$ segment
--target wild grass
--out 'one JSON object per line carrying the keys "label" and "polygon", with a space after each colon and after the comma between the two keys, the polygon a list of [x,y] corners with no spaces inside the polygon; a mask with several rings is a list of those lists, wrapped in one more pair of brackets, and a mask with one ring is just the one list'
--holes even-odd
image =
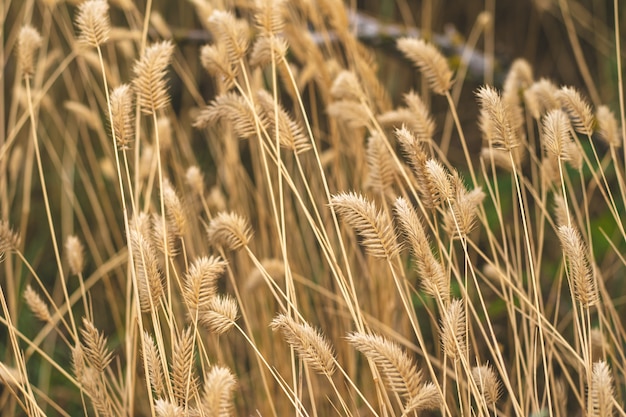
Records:
{"label": "wild grass", "polygon": [[[0,155],[0,416],[94,415],[209,416],[250,415],[275,416],[601,416],[626,415],[625,228],[626,193],[623,142],[625,127],[618,0],[609,6],[616,19],[602,22],[611,48],[597,46],[616,75],[605,80],[588,65],[579,39],[592,12],[577,2],[543,2],[541,7],[560,15],[584,85],[559,87],[560,80],[533,75],[533,62],[520,59],[496,73],[494,50],[495,1],[481,10],[459,56],[445,55],[426,18],[421,34],[399,32],[391,45],[403,67],[415,72],[415,84],[393,94],[394,80],[382,78],[388,64],[363,44],[351,22],[356,9],[338,0],[302,1],[267,0],[228,2],[189,1],[172,6],[165,2],[29,0],[4,4],[4,66]],[[418,10],[428,15],[442,7],[425,0]],[[410,3],[397,0],[397,9],[411,12]],[[603,102],[603,91],[620,91]],[[481,79],[474,87],[466,74]]]}

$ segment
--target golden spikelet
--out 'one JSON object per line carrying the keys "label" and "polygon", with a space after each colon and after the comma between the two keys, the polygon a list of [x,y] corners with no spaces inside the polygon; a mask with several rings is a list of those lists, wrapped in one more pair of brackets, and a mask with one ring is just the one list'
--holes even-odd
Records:
{"label": "golden spikelet", "polygon": [[393,196],[393,185],[395,181],[396,166],[390,153],[385,145],[384,140],[378,133],[374,132],[367,141],[366,158],[368,169],[367,177],[363,188],[372,190],[379,195],[386,196]]}
{"label": "golden spikelet", "polygon": [[403,96],[408,108],[413,115],[413,123],[410,125],[414,134],[419,142],[428,142],[433,138],[436,127],[435,123],[431,116],[430,112],[426,105],[418,94],[413,91],[411,91]]}
{"label": "golden spikelet", "polygon": [[557,233],[560,240],[564,255],[567,262],[570,282],[572,287],[571,289],[575,297],[585,308],[597,304],[599,300],[598,290],[595,276],[588,260],[588,254],[587,249],[577,229],[572,226],[566,225],[562,225],[557,229]]}
{"label": "golden spikelet", "polygon": [[237,250],[247,246],[252,236],[252,231],[246,218],[235,213],[221,212],[212,219],[207,230],[208,237],[210,244],[223,247],[232,250]]}
{"label": "golden spikelet", "polygon": [[201,48],[200,59],[202,65],[208,73],[217,78],[222,82],[225,90],[229,90],[234,86],[236,77],[239,72],[239,67],[233,65],[229,59],[225,48],[219,44],[213,45],[206,45]]}
{"label": "golden spikelet", "polygon": [[76,24],[79,30],[79,41],[84,44],[93,47],[98,47],[108,41],[110,33],[109,6],[106,0],[88,0],[79,5],[76,20]]}
{"label": "golden spikelet", "polygon": [[574,143],[571,138],[570,129],[570,120],[562,110],[556,109],[549,111],[542,120],[543,143],[548,155],[554,158],[559,158],[563,161],[567,161],[571,163],[574,168],[579,168],[582,162],[580,160],[581,156]]}
{"label": "golden spikelet", "polygon": [[533,84],[533,71],[531,66],[527,60],[523,59],[517,59],[513,61],[503,84],[503,97],[508,97],[515,98],[515,102],[519,102],[520,98],[523,96],[523,92]]}
{"label": "golden spikelet", "polygon": [[517,127],[519,123],[513,116],[513,110],[511,104],[504,101],[498,92],[492,86],[482,86],[476,93],[480,106],[480,111],[479,124],[484,137],[491,147],[498,149],[503,149],[510,151],[519,146],[521,141]]}
{"label": "golden spikelet", "polygon": [[391,220],[386,212],[378,210],[373,202],[370,201],[363,196],[354,192],[348,193],[341,193],[331,197],[331,204],[333,208],[343,219],[362,239],[362,244],[367,252],[374,257],[392,259],[398,254],[399,248]]}
{"label": "golden spikelet", "polygon": [[230,12],[218,10],[214,10],[208,20],[209,28],[218,44],[222,44],[227,53],[228,58],[233,66],[238,66],[240,60],[245,57],[248,47],[250,37],[248,23],[237,18]]}
{"label": "golden spikelet", "polygon": [[450,303],[447,310],[443,314],[441,321],[441,341],[443,350],[451,359],[456,360],[467,353],[465,340],[466,332],[466,319],[463,301],[459,299],[453,299]]}
{"label": "golden spikelet", "polygon": [[51,317],[48,306],[42,299],[37,292],[34,291],[30,285],[27,285],[23,295],[25,301],[30,310],[32,311],[36,318],[46,323],[51,321]]}
{"label": "golden spikelet", "polygon": [[493,406],[497,402],[501,395],[502,390],[500,381],[499,381],[495,372],[489,364],[478,366],[472,368],[472,376],[476,385],[484,398],[488,406]]}
{"label": "golden spikelet", "polygon": [[204,180],[204,175],[198,166],[193,165],[188,168],[185,174],[185,181],[192,191],[196,196],[203,196],[205,187]]}
{"label": "golden spikelet", "polygon": [[165,255],[166,251],[164,245],[167,245],[167,253],[168,257],[173,258],[177,256],[180,250],[179,237],[180,237],[179,230],[170,221],[166,220],[164,221],[162,216],[156,213],[152,213],[151,220],[152,225],[151,232],[149,236],[151,240],[153,247],[157,249]]}
{"label": "golden spikelet", "polygon": [[265,90],[259,90],[257,93],[257,101],[259,108],[263,114],[263,118],[267,123],[270,128],[270,140],[274,141],[274,137],[278,136],[281,145],[293,151],[297,154],[305,152],[311,149],[311,145],[301,125],[293,119],[281,105],[275,102],[272,96]]}
{"label": "golden spikelet", "polygon": [[386,387],[392,391],[406,398],[413,398],[419,395],[422,376],[414,362],[396,343],[390,341],[379,335],[367,334],[355,332],[349,334],[347,338],[348,342],[375,364],[382,375],[384,379]]}
{"label": "golden spikelet", "polygon": [[182,331],[183,332],[176,339],[173,346],[171,364],[171,374],[173,394],[177,405],[183,407],[187,405],[190,398],[192,398],[197,389],[197,377],[195,373],[194,362],[195,353],[194,348],[194,333],[190,327]]}
{"label": "golden spikelet", "polygon": [[558,89],[552,82],[543,78],[532,84],[528,89],[524,91],[524,101],[529,112],[535,119],[539,119],[547,112],[551,110],[561,108],[560,104],[556,97]]}
{"label": "golden spikelet", "polygon": [[452,85],[452,73],[444,56],[432,45],[421,39],[404,37],[397,40],[397,47],[415,66],[419,68],[423,76],[428,80],[431,90],[437,94],[444,95],[449,91]]}
{"label": "golden spikelet", "polygon": [[112,352],[108,351],[106,337],[98,331],[91,321],[86,318],[83,318],[83,328],[81,329],[81,333],[83,340],[82,344],[85,360],[88,365],[102,374],[109,365],[113,358]]}
{"label": "golden spikelet", "polygon": [[434,159],[430,159],[425,162],[425,169],[427,174],[428,188],[432,192],[431,199],[435,206],[454,198],[453,191],[453,187],[448,173],[441,163]]}
{"label": "golden spikelet", "polygon": [[264,126],[268,123],[259,115],[263,114],[255,108],[251,108],[244,98],[238,94],[233,92],[228,92],[218,96],[207,106],[199,113],[194,123],[194,127],[200,128],[204,128],[214,124],[221,119],[225,119],[231,123],[234,130],[237,135],[242,138],[254,137],[257,133],[257,123]]}
{"label": "golden spikelet", "polygon": [[442,403],[442,398],[439,389],[431,381],[422,385],[417,394],[411,396],[405,405],[402,415],[402,417],[406,417],[415,415],[419,415],[420,412],[428,410],[436,410],[440,408]]}
{"label": "golden spikelet", "polygon": [[452,178],[452,182],[454,190],[454,197],[451,202],[451,206],[444,213],[443,219],[446,231],[452,236],[457,237],[465,237],[475,228],[478,209],[484,199],[485,195],[481,187],[477,187],[470,192],[466,189],[457,173]]}
{"label": "golden spikelet", "polygon": [[598,138],[605,142],[608,146],[619,147],[622,145],[622,140],[619,126],[613,113],[606,105],[600,105],[596,110],[596,117],[598,133]]}
{"label": "golden spikelet", "polygon": [[287,12],[285,0],[256,0],[255,5],[255,10],[254,19],[257,27],[262,34],[266,36],[277,35],[283,31],[285,24],[285,16]]}
{"label": "golden spikelet", "polygon": [[236,300],[230,296],[218,295],[211,298],[208,303],[207,306],[200,311],[199,319],[199,323],[210,331],[218,335],[223,334],[230,330],[234,325],[238,317],[238,308]]}
{"label": "golden spikelet", "polygon": [[143,352],[147,368],[147,374],[152,388],[157,397],[163,397],[166,392],[164,382],[164,374],[163,369],[157,348],[157,347],[152,337],[149,333],[145,332],[143,334],[143,341],[144,347]]}
{"label": "golden spikelet", "polygon": [[134,139],[134,114],[132,88],[128,84],[123,84],[113,90],[110,95],[111,110],[112,116],[111,124],[113,128],[118,149],[123,151],[129,149]]}
{"label": "golden spikelet", "polygon": [[589,417],[608,417],[613,416],[614,404],[614,396],[613,377],[608,364],[602,360],[593,364],[592,376],[589,391],[589,406],[588,413]]}
{"label": "golden spikelet", "polygon": [[418,192],[423,205],[427,208],[433,208],[439,203],[436,199],[436,190],[434,185],[431,180],[426,164],[428,157],[416,136],[403,125],[400,129],[395,129],[395,135],[402,151],[417,181]]}
{"label": "golden spikelet", "polygon": [[150,242],[142,232],[130,229],[130,237],[132,248],[133,260],[137,277],[138,293],[142,312],[148,312],[159,307],[160,303],[160,299],[164,293],[163,280],[155,250]]}
{"label": "golden spikelet", "polygon": [[185,411],[184,407],[174,404],[167,400],[161,398],[157,398],[154,405],[154,409],[158,417],[177,417],[185,415]]}
{"label": "golden spikelet", "polygon": [[20,243],[20,239],[18,234],[12,230],[8,222],[4,220],[0,220],[0,262],[4,259],[5,253],[10,252],[16,251],[18,248]]}
{"label": "golden spikelet", "polygon": [[84,266],[84,248],[80,240],[75,236],[68,236],[65,243],[66,255],[71,273],[75,275],[82,273]]}
{"label": "golden spikelet", "polygon": [[416,268],[421,280],[422,287],[426,293],[441,300],[444,306],[448,304],[450,296],[449,280],[441,264],[434,256],[431,251],[430,242],[418,217],[416,212],[404,197],[398,197],[395,202],[394,207],[394,211],[403,234],[410,245],[414,258]]}
{"label": "golden spikelet", "polygon": [[192,313],[198,310],[207,308],[212,298],[216,295],[217,291],[216,282],[225,271],[227,263],[218,257],[207,257],[203,256],[195,260],[185,275],[183,283],[183,295],[184,299]]}
{"label": "golden spikelet", "polygon": [[335,78],[331,87],[330,92],[333,98],[338,101],[340,100],[344,100],[356,102],[366,102],[366,95],[355,73],[351,71],[342,70]]}
{"label": "golden spikelet", "polygon": [[165,179],[163,182],[162,194],[165,208],[165,217],[170,229],[174,231],[175,236],[180,237],[186,232],[187,226],[187,215],[183,203],[171,184],[169,180]]}
{"label": "golden spikelet", "polygon": [[23,75],[27,79],[33,75],[35,68],[34,62],[36,50],[41,46],[42,40],[41,36],[36,29],[29,25],[25,25],[20,30],[18,37],[16,53],[17,55],[17,61]]}
{"label": "golden spikelet", "polygon": [[572,125],[577,132],[586,135],[590,137],[593,133],[594,123],[593,113],[590,105],[575,88],[564,86],[558,90],[556,97],[559,102],[570,118]]}
{"label": "golden spikelet", "polygon": [[202,400],[202,405],[205,415],[217,417],[229,417],[233,415],[233,396],[237,383],[236,378],[228,368],[218,365],[214,365],[206,375],[204,386],[204,394]]}
{"label": "golden spikelet", "polygon": [[276,37],[266,37],[260,36],[255,42],[252,49],[249,60],[250,65],[254,67],[263,67],[270,64],[272,61],[277,62],[281,62],[286,55],[289,47],[287,42],[285,39]]}
{"label": "golden spikelet", "polygon": [[298,323],[291,317],[281,314],[274,318],[270,326],[273,331],[280,331],[288,344],[297,352],[299,356],[310,368],[319,373],[330,377],[335,371],[335,362],[334,353],[330,344],[320,332],[307,323]]}
{"label": "golden spikelet", "polygon": [[174,51],[174,45],[169,41],[162,41],[151,45],[146,48],[141,58],[134,65],[133,70],[135,77],[133,84],[138,95],[138,101],[141,107],[142,113],[151,114],[168,105],[170,99],[167,86],[166,72]]}
{"label": "golden spikelet", "polygon": [[348,100],[341,100],[330,103],[327,107],[327,112],[330,116],[342,121],[351,129],[356,129],[370,126],[370,118],[368,108],[365,104]]}

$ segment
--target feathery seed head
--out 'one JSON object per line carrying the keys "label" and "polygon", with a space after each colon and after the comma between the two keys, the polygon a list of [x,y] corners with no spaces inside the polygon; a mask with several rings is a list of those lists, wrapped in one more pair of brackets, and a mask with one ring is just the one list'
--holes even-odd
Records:
{"label": "feathery seed head", "polygon": [[558,228],[557,233],[560,240],[563,252],[569,267],[569,278],[574,296],[584,307],[588,307],[597,304],[599,300],[598,290],[595,276],[589,263],[587,249],[577,229],[572,226],[567,225],[563,225]]}
{"label": "feathery seed head", "polygon": [[217,295],[211,298],[208,302],[205,309],[202,309],[199,316],[199,323],[215,334],[223,334],[233,327],[238,317],[238,306],[236,300],[230,296]]}
{"label": "feathery seed head", "polygon": [[355,332],[349,334],[347,338],[349,343],[362,353],[370,360],[375,363],[383,377],[387,387],[392,391],[405,397],[410,398],[419,395],[422,377],[421,371],[418,369],[413,360],[399,345],[379,335]]}
{"label": "feathery seed head", "polygon": [[236,19],[233,13],[215,9],[208,20],[209,29],[214,36],[218,44],[223,45],[226,51],[231,64],[234,66],[239,66],[239,61],[245,57],[248,48],[250,35],[248,24],[244,20]]}
{"label": "feathery seed head", "polygon": [[289,48],[287,41],[283,38],[275,37],[268,37],[262,36],[257,38],[253,46],[249,61],[251,66],[256,67],[263,67],[271,63],[272,61],[277,62],[281,62],[286,55]]}
{"label": "feathery seed head", "polygon": [[43,322],[47,322],[51,321],[51,317],[48,306],[41,298],[38,293],[34,291],[30,285],[27,285],[23,295],[25,301],[29,308],[33,313],[35,317]]}
{"label": "feathery seed head", "polygon": [[270,326],[273,331],[280,331],[288,344],[296,351],[301,359],[314,370],[319,373],[330,376],[335,372],[335,362],[334,353],[330,344],[319,331],[314,328],[307,323],[298,323],[291,317],[281,314],[274,318]]}
{"label": "feathery seed head", "polygon": [[134,65],[133,70],[135,77],[133,83],[138,96],[138,100],[143,113],[151,114],[164,107],[168,104],[170,99],[167,87],[166,72],[174,51],[174,45],[169,41],[163,41],[151,45],[146,48],[141,58]]}
{"label": "feathery seed head", "polygon": [[516,59],[510,67],[503,85],[503,96],[515,96],[519,102],[520,95],[533,84],[533,71],[528,61],[524,59]]}
{"label": "feathery seed head", "polygon": [[397,40],[397,47],[415,66],[419,68],[423,75],[428,81],[432,90],[437,94],[444,95],[449,91],[452,85],[452,73],[444,56],[432,45],[427,43],[421,39],[404,37]]}
{"label": "feathery seed head", "polygon": [[189,167],[186,172],[185,176],[185,180],[187,184],[191,189],[195,195],[200,196],[204,195],[204,176],[202,172],[199,167],[194,165]]}
{"label": "feathery seed head", "polygon": [[238,250],[248,245],[252,236],[252,232],[247,220],[244,217],[232,212],[221,212],[210,221],[207,231],[209,242],[213,245],[220,246],[232,250]]}
{"label": "feathery seed head", "polygon": [[17,250],[20,243],[19,235],[12,230],[8,222],[0,219],[0,261],[3,260],[6,252],[11,252]]}
{"label": "feathery seed head", "polygon": [[76,17],[76,24],[80,32],[79,41],[92,47],[98,47],[106,42],[109,38],[110,31],[109,6],[106,0],[88,0],[78,6],[78,13]]}
{"label": "feathery seed head", "polygon": [[113,90],[110,95],[112,117],[111,121],[115,135],[115,139],[119,150],[128,150],[134,138],[134,114],[132,88],[127,84],[123,84]]}
{"label": "feathery seed head", "polygon": [[592,135],[594,126],[594,120],[591,107],[588,103],[575,88],[564,86],[558,90],[556,97],[562,107],[567,113],[575,130],[579,133],[590,136]]}
{"label": "feathery seed head", "polygon": [[139,298],[142,312],[149,312],[154,308],[156,309],[159,305],[159,301],[164,292],[163,280],[157,257],[155,250],[147,236],[149,236],[151,232],[131,227],[130,234],[130,239],[132,248],[133,262],[136,272]]}
{"label": "feathery seed head", "polygon": [[524,91],[524,101],[531,115],[536,119],[541,118],[547,111],[560,108],[562,107],[556,97],[558,88],[549,80],[543,78],[532,84],[528,89]]}
{"label": "feathery seed head", "polygon": [[622,144],[620,129],[614,114],[606,105],[600,105],[596,111],[596,117],[599,139],[603,140],[607,145],[615,147],[620,147]]}
{"label": "feathery seed head", "polygon": [[83,328],[81,329],[81,333],[83,340],[82,344],[86,362],[90,366],[102,374],[108,366],[113,358],[112,354],[107,347],[107,340],[104,334],[100,333],[91,321],[86,318],[83,318]]}
{"label": "feathery seed head", "polygon": [[194,333],[191,326],[180,332],[178,336],[174,341],[173,345],[170,376],[171,374],[173,395],[177,405],[184,408],[188,405],[189,400],[197,388],[198,379],[195,371],[194,362],[195,354]]}
{"label": "feathery seed head", "polygon": [[208,73],[218,78],[222,81],[225,90],[229,90],[234,86],[234,82],[238,73],[238,66],[234,66],[230,60],[224,47],[220,44],[213,45],[206,45],[201,48],[200,59],[202,65]]}
{"label": "feathery seed head", "polygon": [[36,29],[29,25],[26,25],[21,28],[18,36],[17,49],[17,58],[18,64],[25,78],[29,78],[33,75],[35,67],[34,65],[35,53],[37,49],[41,46],[42,40],[41,36]]}
{"label": "feathery seed head", "polygon": [[589,400],[590,408],[587,413],[591,417],[608,417],[613,416],[614,403],[614,387],[612,374],[608,364],[604,361],[599,361],[593,364],[591,381],[589,393]]}
{"label": "feathery seed head", "polygon": [[206,376],[204,386],[204,395],[202,401],[204,410],[208,416],[225,417],[233,415],[233,394],[237,384],[236,378],[228,368],[218,365],[214,365],[210,370]]}
{"label": "feathery seed head", "polygon": [[565,161],[570,160],[571,156],[568,151],[567,143],[571,142],[570,127],[570,121],[566,114],[562,110],[554,109],[548,112],[543,119],[542,125],[543,129],[543,134],[544,146],[549,155],[555,158],[559,158]]}
{"label": "feathery seed head", "polygon": [[216,282],[225,271],[227,263],[218,257],[207,257],[203,256],[195,260],[189,269],[188,273],[185,276],[183,288],[183,296],[192,313],[197,310],[207,308],[212,298],[216,295],[217,291]]}
{"label": "feathery seed head", "polygon": [[409,417],[418,414],[422,411],[429,410],[436,410],[440,408],[442,403],[441,395],[439,389],[431,382],[429,382],[424,384],[420,387],[419,392],[414,395],[412,395],[406,403],[401,417]]}
{"label": "feathery seed head", "polygon": [[154,409],[158,417],[176,417],[180,416],[185,415],[185,410],[184,408],[165,399],[157,398],[154,405]]}
{"label": "feathery seed head", "polygon": [[355,73],[347,70],[342,70],[335,78],[330,90],[331,94],[335,100],[343,100],[360,102],[362,101],[366,101],[366,95]]}
{"label": "feathery seed head", "polygon": [[489,364],[473,367],[472,370],[472,376],[477,386],[488,405],[494,405],[498,400],[502,391],[500,382],[497,377],[495,372]]}
{"label": "feathery seed head", "polygon": [[375,257],[393,259],[399,251],[399,247],[391,220],[386,212],[378,210],[373,202],[370,201],[363,196],[353,192],[348,193],[341,193],[331,197],[331,206],[355,231],[362,239],[362,243],[365,248],[366,252]]}
{"label": "feathery seed head", "polygon": [[456,360],[467,353],[465,341],[466,331],[466,319],[463,301],[459,299],[453,299],[450,303],[441,320],[441,338],[443,350],[451,359]]}
{"label": "feathery seed head", "polygon": [[270,131],[270,137],[274,140],[278,135],[280,145],[292,150],[297,154],[303,153],[311,148],[310,143],[301,125],[294,120],[280,104],[275,101],[271,94],[264,90],[257,91],[257,102],[259,107],[263,114],[263,119],[266,120]]}
{"label": "feathery seed head", "polygon": [[514,116],[514,110],[510,102],[503,100],[497,90],[490,86],[482,86],[476,93],[480,106],[479,124],[484,137],[491,147],[498,149],[504,149],[508,151],[520,146],[519,128],[517,129],[519,122]]}
{"label": "feathery seed head", "polygon": [[453,192],[453,188],[451,183],[449,174],[441,164],[441,163],[434,159],[430,159],[425,162],[425,169],[427,174],[428,190],[432,192],[431,199],[434,205],[436,206],[454,197]]}
{"label": "feathery seed head", "polygon": [[165,393],[164,375],[163,368],[157,347],[152,337],[149,333],[144,331],[143,338],[144,349],[142,351],[146,360],[147,372],[151,386],[157,396],[158,397],[162,397]]}
{"label": "feathery seed head", "polygon": [[274,37],[283,31],[285,24],[285,16],[286,12],[285,8],[286,0],[255,0],[256,11],[254,16],[256,25],[263,37]]}
{"label": "feathery seed head", "polygon": [[71,273],[77,275],[81,273],[84,267],[84,248],[80,240],[75,236],[68,236],[65,243],[66,254],[69,266]]}

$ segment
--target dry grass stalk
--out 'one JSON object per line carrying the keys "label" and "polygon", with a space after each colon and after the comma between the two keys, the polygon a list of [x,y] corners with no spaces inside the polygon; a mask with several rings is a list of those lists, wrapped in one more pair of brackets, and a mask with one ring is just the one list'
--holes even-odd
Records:
{"label": "dry grass stalk", "polygon": [[298,354],[300,358],[312,369],[317,372],[330,377],[335,371],[335,359],[333,350],[330,344],[320,332],[305,322],[300,324],[290,317],[282,314],[275,317],[270,325],[273,331],[280,331],[286,341]]}
{"label": "dry grass stalk", "polygon": [[428,171],[427,166],[428,157],[416,136],[403,125],[400,129],[395,130],[396,137],[412,171],[417,181],[418,191],[422,202],[426,208],[434,209],[439,202],[436,196],[437,191]]}

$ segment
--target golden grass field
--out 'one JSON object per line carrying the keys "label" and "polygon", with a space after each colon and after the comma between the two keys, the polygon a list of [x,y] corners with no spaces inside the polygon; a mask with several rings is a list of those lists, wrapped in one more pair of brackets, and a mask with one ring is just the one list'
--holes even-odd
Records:
{"label": "golden grass field", "polygon": [[0,155],[0,417],[19,416],[456,416],[593,417],[626,416],[626,208],[624,69],[626,5],[618,0],[455,1],[227,0],[3,0],[3,17]]}

